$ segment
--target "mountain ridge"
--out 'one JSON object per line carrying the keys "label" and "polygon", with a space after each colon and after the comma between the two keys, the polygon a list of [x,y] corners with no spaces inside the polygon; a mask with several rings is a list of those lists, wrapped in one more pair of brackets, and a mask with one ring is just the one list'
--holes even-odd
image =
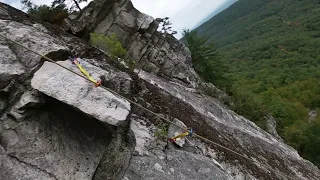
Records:
{"label": "mountain ridge", "polygon": [[218,8],[218,9],[214,11],[214,12],[209,15],[199,23],[196,25],[194,26],[198,27],[206,22],[215,16],[231,6],[233,4],[239,0],[227,0],[229,1],[225,3],[219,7]]}

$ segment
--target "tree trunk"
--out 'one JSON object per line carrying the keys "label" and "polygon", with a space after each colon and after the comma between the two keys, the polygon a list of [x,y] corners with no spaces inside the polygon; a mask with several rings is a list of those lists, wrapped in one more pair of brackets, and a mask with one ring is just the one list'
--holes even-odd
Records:
{"label": "tree trunk", "polygon": [[81,10],[81,9],[78,2],[75,0],[73,0],[75,4],[79,10],[80,12]]}

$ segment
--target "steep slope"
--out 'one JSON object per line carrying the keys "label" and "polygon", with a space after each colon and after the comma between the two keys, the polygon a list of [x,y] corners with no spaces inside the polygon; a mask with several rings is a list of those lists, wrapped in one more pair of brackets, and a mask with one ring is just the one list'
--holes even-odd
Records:
{"label": "steep slope", "polygon": [[200,22],[199,24],[195,25],[195,27],[197,27],[209,20],[213,17],[220,13],[221,12],[229,7],[233,4],[239,0],[227,0],[224,4],[217,9],[207,17]]}
{"label": "steep slope", "polygon": [[[133,9],[131,0],[103,1],[95,1],[82,13],[88,16],[78,15],[85,22],[89,22],[93,15],[99,14],[101,22],[106,23],[108,15],[112,14],[115,19],[110,22],[115,29],[105,29],[110,33],[123,33],[120,28],[127,29],[127,39],[134,39],[137,44],[147,41],[144,48],[151,52],[159,50],[167,62],[163,62],[170,69],[174,69],[174,73],[163,71],[160,75],[156,72],[147,72],[137,68],[133,72],[120,61],[112,59],[102,51],[92,47],[81,39],[52,26],[32,19],[22,12],[0,3],[0,29],[1,34],[29,48],[52,58],[58,62],[43,62],[41,57],[4,38],[0,38],[1,47],[0,68],[0,76],[0,179],[14,180],[21,179],[144,179],[320,179],[320,171],[316,166],[300,157],[295,150],[264,131],[248,120],[228,109],[216,99],[203,94],[196,89],[200,80],[188,62],[189,52],[182,43],[173,38],[166,38],[159,33],[148,34],[150,26],[135,26],[140,22],[135,17],[144,19],[148,16]],[[193,127],[196,134],[203,136],[217,143],[202,142],[197,138],[189,137],[182,149],[170,143],[168,150],[166,139],[155,134],[159,127],[169,125],[158,117],[164,117],[171,121],[183,123],[188,127]],[[92,84],[58,65],[62,65],[74,71],[80,72],[67,58],[71,51],[82,58],[82,64],[91,72],[93,77],[103,79],[103,87],[111,88],[112,92],[102,87],[95,88]],[[92,24],[88,23],[83,27],[101,27],[97,19]],[[118,18],[122,19],[124,15],[129,18],[123,23]],[[146,56],[142,62],[155,60]],[[155,64],[158,69],[164,68],[162,64]],[[154,44],[155,39],[160,39],[162,43]],[[174,76],[187,77],[184,81]],[[175,63],[180,63],[180,68],[176,69]],[[77,36],[83,37],[85,30]],[[136,104],[146,107],[148,112]],[[104,11],[112,4],[110,11]],[[95,6],[102,2],[103,6]]]}
{"label": "steep slope", "polygon": [[290,0],[275,1],[271,0],[241,0],[211,19],[196,29],[200,34],[208,37],[210,42],[214,42],[220,52],[224,57],[229,70],[226,74],[230,81],[220,85],[229,89],[233,94],[235,98],[237,112],[257,122],[261,127],[265,127],[265,121],[264,116],[273,116],[278,124],[277,130],[282,137],[299,151],[299,153],[320,165],[319,156],[320,139],[312,137],[320,132],[320,116],[315,115],[320,113],[320,54],[320,36],[319,32],[320,4],[318,0],[306,0],[302,1]]}

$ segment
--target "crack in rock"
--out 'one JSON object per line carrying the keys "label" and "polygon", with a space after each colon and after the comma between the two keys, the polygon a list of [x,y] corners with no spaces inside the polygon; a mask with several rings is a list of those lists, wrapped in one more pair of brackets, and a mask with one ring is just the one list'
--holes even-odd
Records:
{"label": "crack in rock", "polygon": [[58,180],[58,179],[56,176],[51,173],[45,170],[40,168],[37,166],[26,162],[21,160],[17,157],[10,154],[7,154],[8,156],[16,160],[17,160],[17,161],[32,167],[39,170],[40,171],[44,172],[45,173],[56,180]]}

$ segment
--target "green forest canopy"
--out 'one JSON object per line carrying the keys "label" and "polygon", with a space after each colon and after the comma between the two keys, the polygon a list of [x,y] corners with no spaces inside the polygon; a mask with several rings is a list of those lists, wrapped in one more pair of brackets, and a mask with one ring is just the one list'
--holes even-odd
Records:
{"label": "green forest canopy", "polygon": [[[233,97],[235,104],[234,110],[256,122],[260,127],[265,128],[265,116],[270,115],[274,116],[278,124],[277,129],[279,134],[288,143],[298,150],[303,157],[308,159],[320,167],[320,20],[320,0],[240,0],[229,8],[211,19],[196,29],[199,35],[208,37],[208,43],[214,43],[218,53],[223,59],[228,68],[224,76],[228,79],[220,82],[218,78],[213,82],[219,87],[226,90]],[[318,112],[318,117],[310,120],[309,113],[312,109]]]}

